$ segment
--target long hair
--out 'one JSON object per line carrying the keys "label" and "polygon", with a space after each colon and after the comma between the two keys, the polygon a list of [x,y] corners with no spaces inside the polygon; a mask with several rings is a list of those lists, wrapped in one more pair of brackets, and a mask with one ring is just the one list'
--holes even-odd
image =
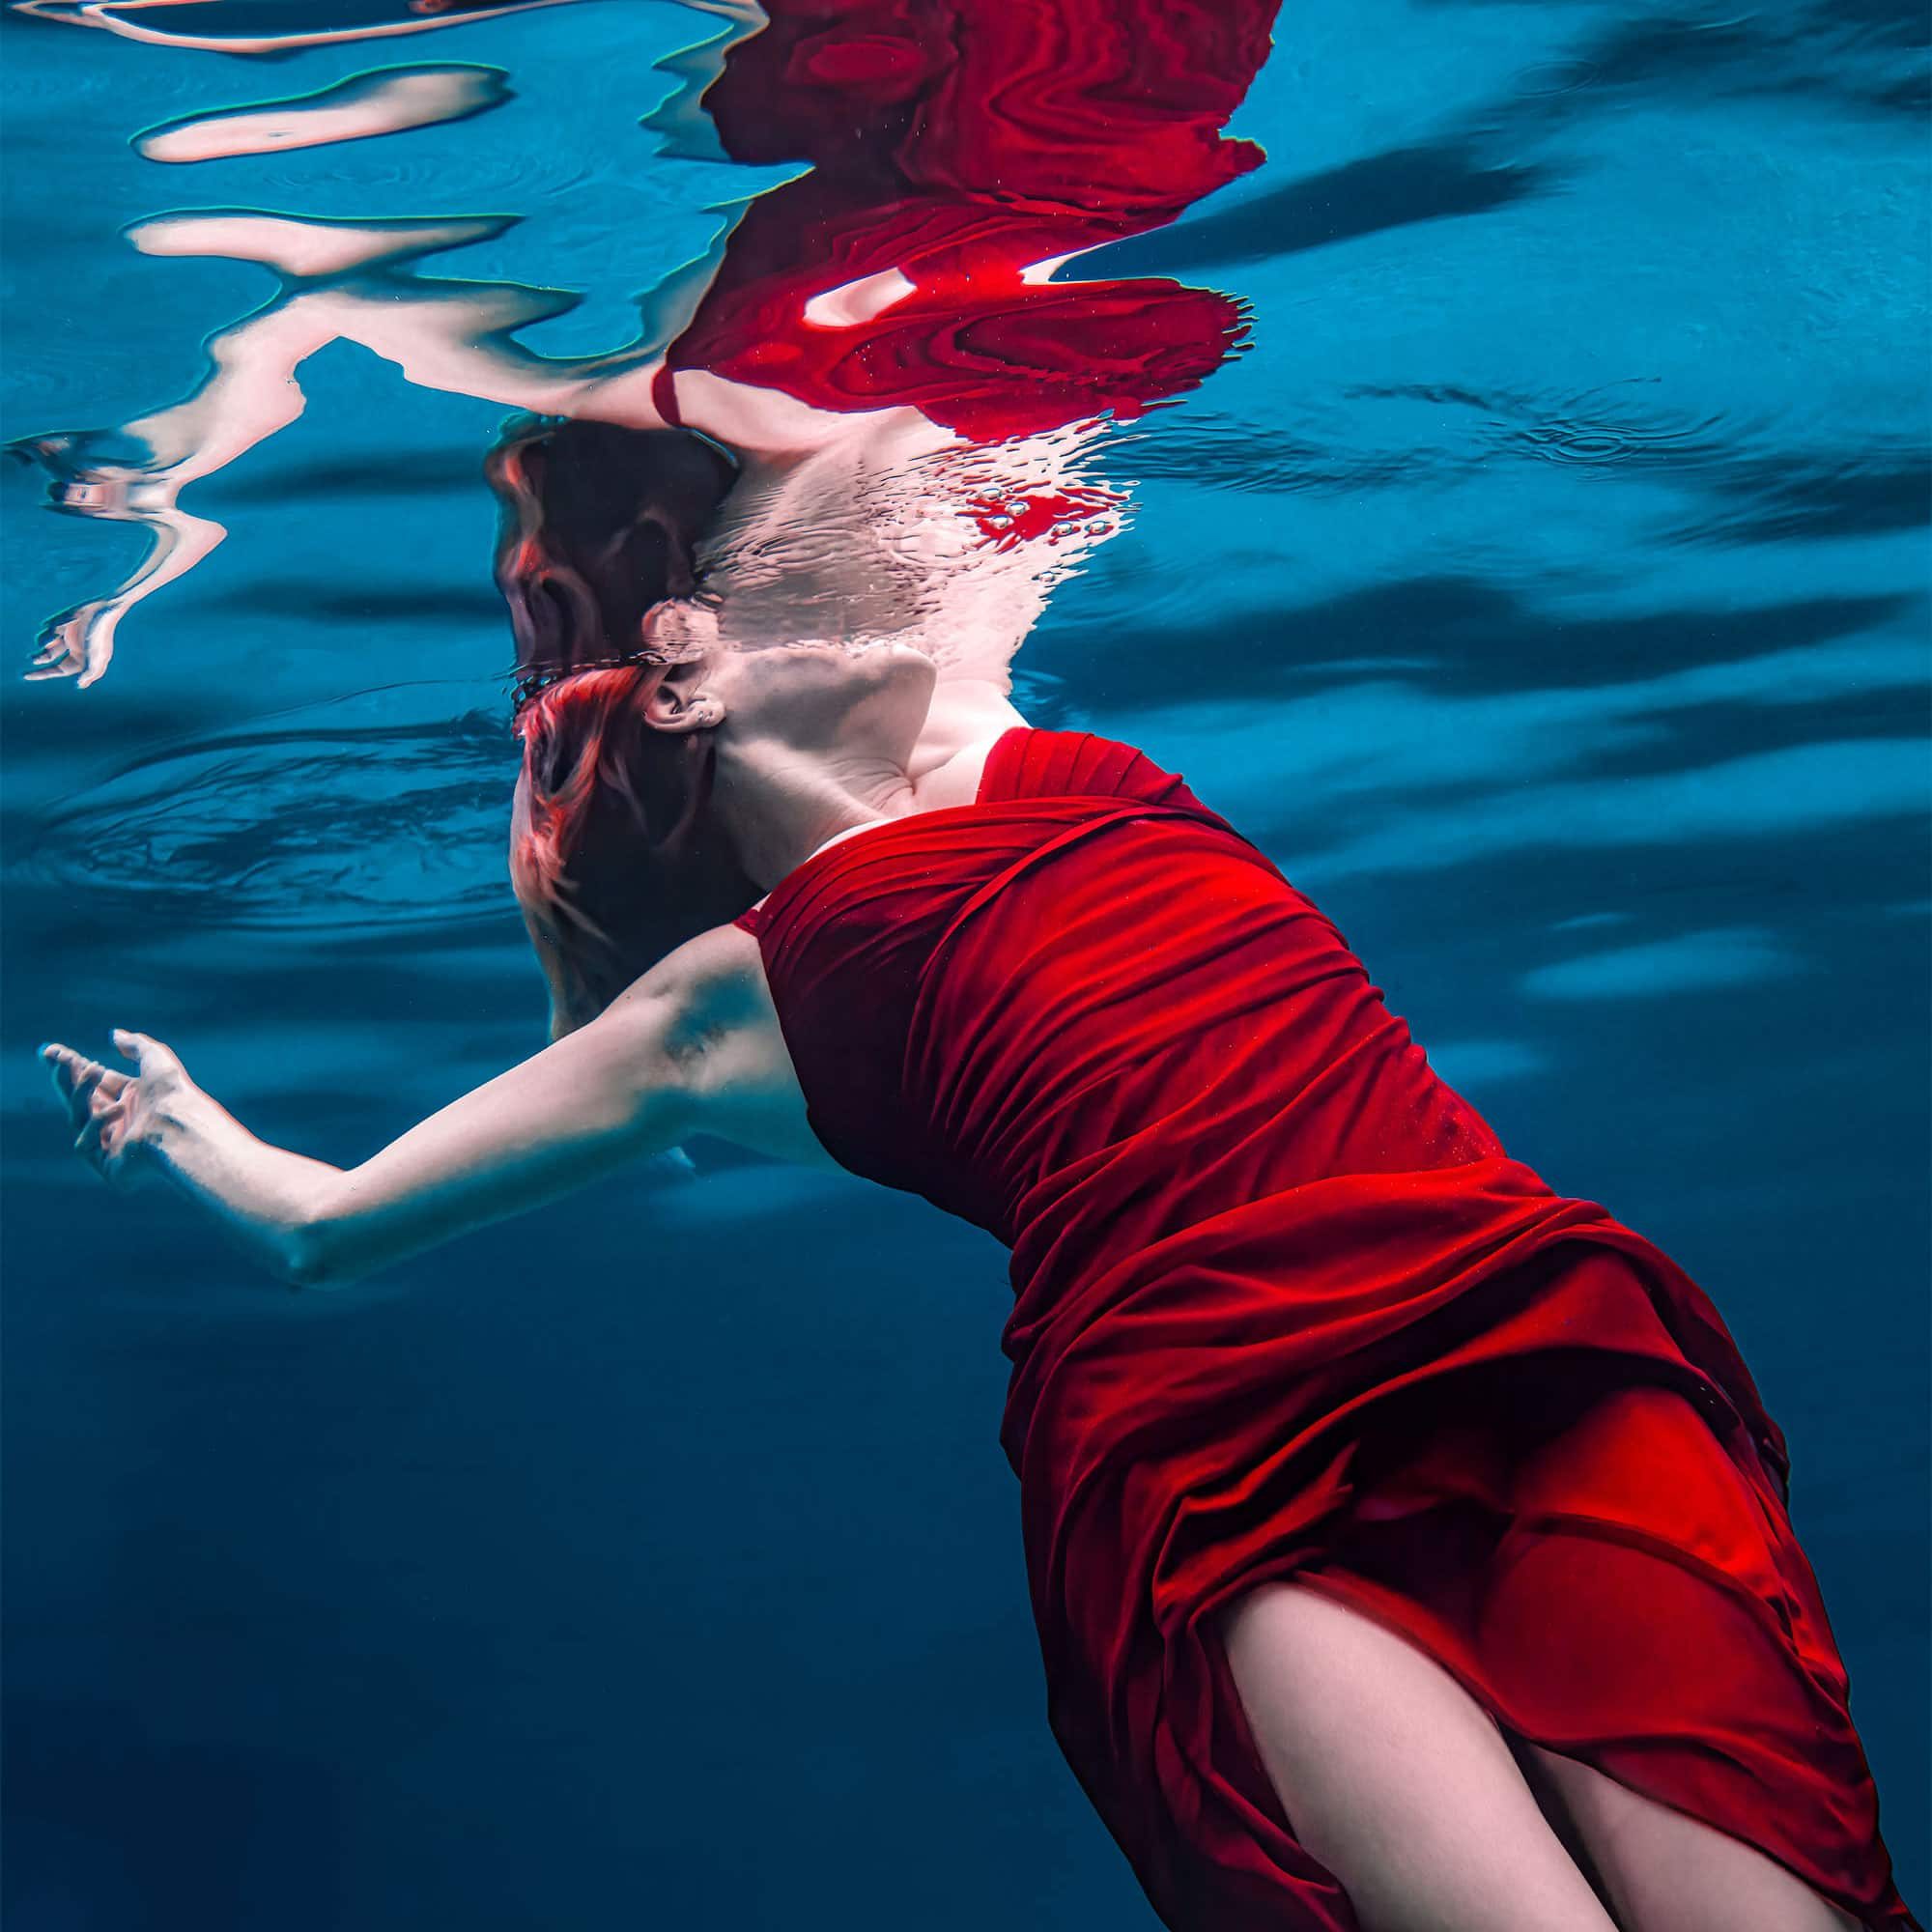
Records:
{"label": "long hair", "polygon": [[741,914],[758,895],[710,808],[716,746],[708,733],[666,733],[650,726],[645,710],[677,657],[650,648],[647,620],[663,606],[699,592],[698,540],[737,474],[718,446],[686,431],[636,431],[599,423],[523,418],[510,425],[487,461],[486,472],[503,506],[495,573],[509,609],[518,652],[515,724],[524,752],[509,850],[512,878],[556,993],[560,1024],[582,1024],[679,943]]}

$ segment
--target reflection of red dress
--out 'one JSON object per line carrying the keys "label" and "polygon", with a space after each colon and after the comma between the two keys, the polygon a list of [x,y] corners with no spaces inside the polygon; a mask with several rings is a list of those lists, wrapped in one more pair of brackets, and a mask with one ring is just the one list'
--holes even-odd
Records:
{"label": "reflection of red dress", "polygon": [[[744,162],[811,161],[810,172],[756,198],[736,221],[716,276],[668,354],[656,397],[668,421],[679,420],[671,371],[700,369],[837,412],[907,406],[977,441],[1031,434],[1110,413],[1122,420],[1198,384],[1238,344],[1247,327],[1240,306],[1224,295],[1153,278],[1041,283],[1026,278],[1031,267],[1160,226],[1262,161],[1259,148],[1220,133],[1266,56],[1277,0],[765,0],[766,26],[730,46],[702,104],[726,154]],[[891,270],[905,282],[895,301],[855,324],[808,320],[810,298]]]}
{"label": "reflection of red dress", "polygon": [[995,747],[977,804],[884,824],[816,854],[742,922],[756,934],[815,1130],[844,1166],[931,1199],[1009,1243],[1015,1302],[1003,1343],[1014,1365],[1001,1438],[1020,1478],[1025,1548],[1056,1738],[1166,1922],[1195,1932],[1353,1927],[1340,1886],[1295,1840],[1256,1754],[1210,1618],[1243,1587],[1291,1570],[1392,1626],[1438,1659],[1506,1725],[1756,1845],[1876,1926],[1906,1928],[1827,1616],[1785,1513],[1785,1446],[1715,1308],[1668,1258],[1592,1204],[1555,1196],[1431,1069],[1332,925],[1179,782],[1126,748],[1080,734],[1014,730]]}

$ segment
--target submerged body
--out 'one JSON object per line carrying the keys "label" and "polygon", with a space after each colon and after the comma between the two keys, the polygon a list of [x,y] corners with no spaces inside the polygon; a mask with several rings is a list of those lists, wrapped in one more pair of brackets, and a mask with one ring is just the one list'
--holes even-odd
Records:
{"label": "submerged body", "polygon": [[[787,761],[757,725],[762,679],[799,720],[826,664],[794,655],[666,686],[664,729],[714,728],[728,700],[741,721],[723,771],[765,801],[767,896],[737,923],[689,942],[591,1020],[347,1173],[256,1143],[140,1036],[137,1080],[50,1050],[109,1174],[152,1160],[296,1281],[342,1281],[699,1130],[917,1191],[1009,1244],[1015,1299],[1003,1342],[1014,1365],[1001,1436],[1020,1481],[1026,1556],[1056,1738],[1165,1921],[1182,1932],[1336,1931],[1422,1921],[1358,1905],[1388,1860],[1346,1843],[1364,1821],[1412,1844],[1380,1773],[1343,1827],[1292,1823],[1283,1799],[1315,1706],[1268,1709],[1266,1686],[1321,1635],[1247,1614],[1290,1581],[1406,1645],[1357,1667],[1370,1700],[1426,1658],[1463,1714],[1481,1714],[1587,1805],[1645,1802],[1651,1827],[1713,1828],[1686,1855],[1715,1896],[1726,1853],[1749,1858],[1746,1880],[1796,1886],[1753,1925],[1916,1927],[1893,1886],[1842,1662],[1786,1511],[1786,1448],[1716,1309],[1679,1267],[1595,1205],[1555,1195],[1431,1068],[1334,927],[1181,782],[1123,745],[1016,726],[935,759],[884,754],[926,697],[917,667],[861,667],[823,722],[842,762]],[[1560,1914],[1518,1893],[1534,1848],[1509,1845],[1499,1870],[1518,1925],[1607,1926],[1580,1877]],[[1456,1766],[1427,1778],[1450,1861],[1472,1849]],[[1626,1838],[1631,1872],[1655,1868],[1660,1840],[1614,1817],[1593,1846]],[[1671,1918],[1625,1911],[1626,1932],[1690,1923],[1676,1878]],[[1431,1913],[1456,1882],[1442,1863],[1413,1885]],[[1311,1790],[1341,1789],[1340,1753],[1323,1748]],[[1493,1880],[1471,1917],[1438,1921],[1500,1926]],[[1350,1739],[1373,1731],[1372,1704],[1340,1719]]]}

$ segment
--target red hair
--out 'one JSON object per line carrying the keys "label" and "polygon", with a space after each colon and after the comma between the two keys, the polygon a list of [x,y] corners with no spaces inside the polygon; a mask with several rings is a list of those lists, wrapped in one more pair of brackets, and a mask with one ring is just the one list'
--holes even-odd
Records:
{"label": "red hair", "polygon": [[496,577],[508,604],[518,650],[516,724],[524,757],[511,836],[511,877],[551,979],[560,1025],[582,1024],[679,943],[741,914],[758,895],[710,807],[715,746],[708,733],[668,733],[650,725],[646,710],[674,661],[647,650],[644,625],[654,608],[697,591],[696,540],[735,477],[735,469],[715,444],[685,431],[638,432],[605,424],[519,420],[491,453],[486,471],[503,505]]}

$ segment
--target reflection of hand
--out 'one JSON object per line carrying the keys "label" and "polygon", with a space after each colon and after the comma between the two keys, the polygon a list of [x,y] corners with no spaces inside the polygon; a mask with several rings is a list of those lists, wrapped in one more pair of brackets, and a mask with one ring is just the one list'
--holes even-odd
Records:
{"label": "reflection of hand", "polygon": [[165,476],[167,466],[129,452],[134,440],[112,431],[91,430],[21,438],[4,445],[6,453],[21,462],[37,465],[46,473],[50,504],[87,514],[104,514],[128,505],[128,493],[141,483],[156,483]]}
{"label": "reflection of hand", "polygon": [[[38,465],[47,474],[47,504],[65,513],[119,521],[136,520],[172,505],[172,491],[159,479],[160,468],[119,459],[105,453],[115,433],[92,430],[19,439],[4,446],[17,460]],[[121,605],[112,598],[88,601],[51,617],[41,629],[26,676],[29,681],[74,676],[85,686],[97,680],[111,660]]]}
{"label": "reflection of hand", "polygon": [[132,577],[105,597],[91,599],[54,616],[42,627],[26,677],[30,681],[74,676],[83,689],[101,677],[114,654],[116,629],[122,614],[163,583],[192,568],[219,543],[226,531],[216,523],[187,515],[176,506],[183,466],[157,458],[139,438],[120,432],[95,430],[24,438],[4,446],[9,455],[39,466],[48,478],[48,503],[66,514],[146,525],[153,535],[148,554]]}
{"label": "reflection of hand", "polygon": [[198,1093],[175,1053],[145,1035],[116,1030],[112,1037],[120,1053],[137,1065],[133,1074],[104,1066],[57,1042],[40,1049],[76,1133],[74,1149],[108,1183],[127,1189],[153,1169],[164,1127],[178,1116],[183,1099]]}
{"label": "reflection of hand", "polygon": [[115,631],[122,607],[114,600],[94,600],[80,605],[48,620],[37,637],[35,653],[24,675],[27,682],[74,676],[82,689],[98,681],[113,656]]}

